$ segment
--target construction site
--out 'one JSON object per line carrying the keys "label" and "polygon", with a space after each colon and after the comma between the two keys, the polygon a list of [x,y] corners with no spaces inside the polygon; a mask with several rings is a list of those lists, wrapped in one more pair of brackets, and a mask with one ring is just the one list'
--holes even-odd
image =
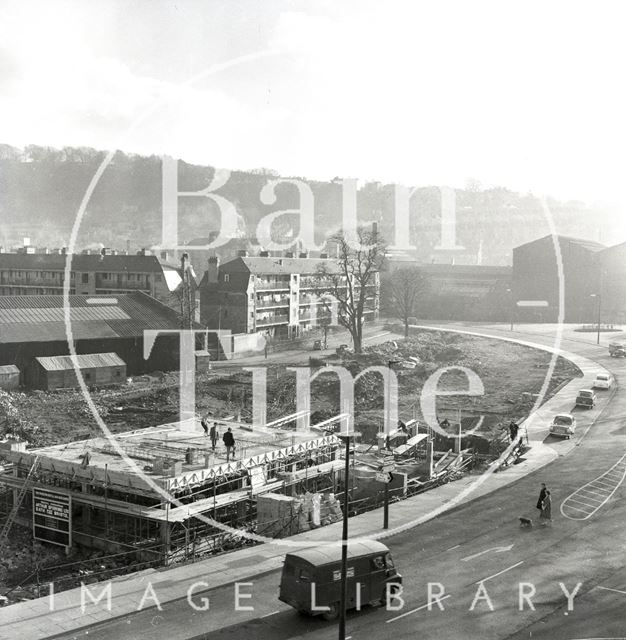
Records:
{"label": "construction site", "polygon": [[[81,406],[76,391],[4,395],[4,402],[16,401],[0,446],[0,541],[11,549],[11,565],[2,564],[3,597],[13,600],[45,593],[45,583],[54,582],[57,590],[131,571],[187,561],[273,538],[284,537],[335,522],[342,517],[341,502],[347,488],[349,516],[422,492],[490,463],[509,446],[508,433],[498,426],[509,417],[524,417],[523,390],[535,389],[511,376],[509,385],[502,387],[502,378],[510,373],[498,351],[498,368],[483,368],[488,396],[461,410],[458,399],[451,395],[438,404],[438,416],[443,419],[441,432],[430,432],[409,391],[452,347],[435,335],[422,335],[405,343],[379,345],[361,356],[360,368],[402,354],[420,354],[422,365],[398,370],[400,419],[396,430],[384,432],[383,391],[378,380],[363,377],[356,386],[356,415],[338,414],[338,383],[330,378],[315,382],[315,411],[294,414],[296,392],[292,373],[273,365],[268,376],[268,423],[253,424],[248,374],[235,369],[213,372],[199,375],[198,411],[220,430],[215,449],[198,416],[185,422],[157,422],[159,416],[175,414],[177,390],[170,380],[93,394],[96,404],[114,433],[106,437],[87,425],[94,419],[75,411],[73,423],[61,419],[69,406]],[[466,355],[450,354],[477,369],[497,352],[489,341],[457,340]],[[547,357],[536,350],[507,348],[506,357],[540,380]],[[344,479],[345,447],[339,435],[350,417],[362,436],[352,446],[348,487]],[[235,440],[234,455],[229,458],[221,436],[230,428]],[[567,364],[560,364],[558,384],[577,374]],[[524,452],[522,443],[504,463],[508,464]]]}

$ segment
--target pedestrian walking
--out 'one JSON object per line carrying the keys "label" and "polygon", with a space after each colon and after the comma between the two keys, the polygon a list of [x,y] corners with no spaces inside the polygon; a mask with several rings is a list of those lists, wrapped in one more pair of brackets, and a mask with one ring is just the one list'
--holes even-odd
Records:
{"label": "pedestrian walking", "polygon": [[546,489],[546,493],[544,498],[542,502],[541,509],[540,517],[541,523],[544,526],[552,522],[551,510],[552,504],[550,491]]}
{"label": "pedestrian walking", "polygon": [[536,506],[537,509],[541,511],[543,502],[546,496],[547,492],[546,484],[545,483],[541,483],[541,488],[538,500]]}
{"label": "pedestrian walking", "polygon": [[234,437],[232,433],[231,427],[230,426],[224,434],[222,439],[226,447],[227,459],[226,461],[229,462],[231,454],[232,453],[233,460],[235,457],[235,441]]}
{"label": "pedestrian walking", "polygon": [[206,417],[203,416],[201,420],[201,425],[203,429],[205,437],[209,435],[209,429]]}
{"label": "pedestrian walking", "polygon": [[216,446],[216,445],[219,435],[217,422],[214,422],[210,429],[209,435],[211,440],[212,451],[215,452]]}
{"label": "pedestrian walking", "polygon": [[515,421],[511,421],[510,425],[509,426],[510,438],[511,442],[515,441],[517,437],[519,429],[519,427]]}

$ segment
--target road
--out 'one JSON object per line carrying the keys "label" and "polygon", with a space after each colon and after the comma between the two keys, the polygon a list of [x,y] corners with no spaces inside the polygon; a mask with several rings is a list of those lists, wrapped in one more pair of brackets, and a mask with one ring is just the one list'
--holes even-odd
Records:
{"label": "road", "polygon": [[[624,638],[626,594],[625,545],[626,495],[619,464],[626,452],[626,398],[619,391],[611,398],[603,391],[597,410],[577,412],[580,426],[576,437],[571,440],[546,439],[560,456],[551,465],[503,489],[455,509],[410,531],[394,536],[387,541],[405,581],[404,607],[397,611],[369,607],[348,615],[347,633],[353,640],[386,638],[461,639],[547,638],[558,640],[581,638]],[[210,610],[197,612],[184,600],[163,606],[162,612],[152,609],[62,638],[119,639],[143,638],[283,640],[289,638],[324,639],[337,637],[337,624],[305,618],[276,599],[280,574],[273,573],[257,578],[251,587],[241,588],[252,593],[252,598],[241,603],[254,606],[254,611],[234,611],[234,585],[210,591]],[[553,526],[520,529],[517,516],[527,515],[536,520],[535,503],[541,481],[546,481],[553,494]],[[626,379],[626,361],[610,359],[602,347],[565,341],[563,347],[595,359],[614,372],[618,379]],[[432,589],[442,589],[441,608],[435,603],[428,609],[428,583],[438,583]],[[581,583],[571,611],[564,590],[570,593]],[[520,587],[533,594],[520,610]],[[599,478],[610,487],[602,494],[601,483],[587,484]],[[581,504],[580,515],[570,507]],[[532,336],[538,342],[551,339]]]}

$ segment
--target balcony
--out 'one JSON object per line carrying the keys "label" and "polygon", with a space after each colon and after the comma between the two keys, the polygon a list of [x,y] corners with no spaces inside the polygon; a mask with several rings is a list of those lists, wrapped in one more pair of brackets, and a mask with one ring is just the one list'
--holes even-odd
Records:
{"label": "balcony", "polygon": [[263,310],[272,309],[285,308],[289,307],[289,301],[284,301],[280,302],[275,302],[257,303],[255,308],[259,311]]}
{"label": "balcony", "polygon": [[257,328],[273,325],[289,324],[289,315],[285,314],[272,314],[262,318],[256,318],[256,324]]}
{"label": "balcony", "polygon": [[289,280],[279,281],[266,281],[257,279],[255,284],[255,288],[257,291],[270,290],[290,290],[290,284]]}

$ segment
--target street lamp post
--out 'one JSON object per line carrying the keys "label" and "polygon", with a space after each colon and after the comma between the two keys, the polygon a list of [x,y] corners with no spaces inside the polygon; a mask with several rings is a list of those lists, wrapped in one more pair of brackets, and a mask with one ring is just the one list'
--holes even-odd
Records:
{"label": "street lamp post", "polygon": [[590,297],[597,298],[597,344],[600,345],[601,322],[601,293],[591,294]]}
{"label": "street lamp post", "polygon": [[507,292],[509,293],[510,315],[510,331],[514,331],[514,314],[515,308],[513,296],[513,292],[512,288],[507,288]]}
{"label": "street lamp post", "polygon": [[345,640],[346,636],[346,614],[347,592],[347,570],[348,540],[348,516],[349,502],[348,497],[350,457],[350,445],[351,439],[358,437],[359,433],[354,431],[350,433],[337,434],[340,439],[345,442],[345,459],[344,482],[343,509],[342,548],[341,567],[341,592],[339,616],[339,632],[338,636],[339,640]]}

